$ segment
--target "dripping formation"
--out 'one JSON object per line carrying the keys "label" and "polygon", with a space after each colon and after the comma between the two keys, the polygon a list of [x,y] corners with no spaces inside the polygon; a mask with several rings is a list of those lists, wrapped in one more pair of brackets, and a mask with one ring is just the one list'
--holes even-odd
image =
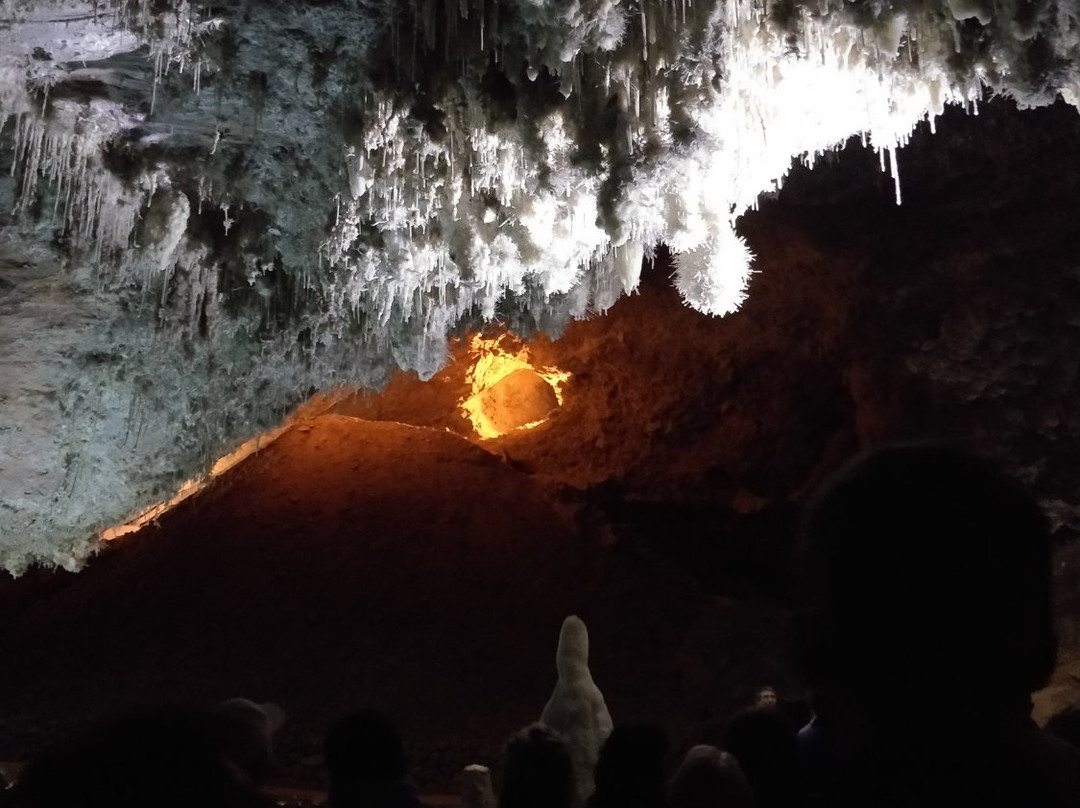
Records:
{"label": "dripping formation", "polygon": [[[642,261],[661,242],[677,253],[673,282],[688,305],[711,316],[733,312],[745,299],[753,252],[738,231],[738,217],[782,184],[794,158],[810,163],[857,135],[878,154],[901,199],[902,148],[915,127],[957,103],[975,113],[986,94],[1006,94],[1025,107],[1080,100],[1078,12],[1068,2],[887,3],[640,0],[420,1],[370,5],[254,3],[243,18],[232,4],[2,0],[0,12],[0,145],[12,168],[3,190],[15,208],[0,227],[32,255],[69,267],[62,279],[85,315],[66,330],[46,387],[64,392],[35,404],[48,421],[49,455],[68,471],[0,516],[0,564],[16,572],[35,560],[76,568],[94,545],[83,539],[207,472],[210,459],[272,427],[311,392],[343,383],[377,388],[396,367],[430,377],[445,363],[451,330],[498,318],[516,328],[558,332],[569,319],[604,310],[638,285]],[[80,467],[101,470],[95,492]]]}

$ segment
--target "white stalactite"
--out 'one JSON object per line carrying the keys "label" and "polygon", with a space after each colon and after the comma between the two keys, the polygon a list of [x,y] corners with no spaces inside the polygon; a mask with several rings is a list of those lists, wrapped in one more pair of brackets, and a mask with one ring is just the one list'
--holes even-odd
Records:
{"label": "white stalactite", "polygon": [[[0,547],[0,565],[13,569],[35,558],[77,565],[86,554],[85,531],[152,496],[134,478],[149,466],[129,445],[128,413],[192,427],[182,448],[155,448],[152,473],[192,475],[190,466],[245,437],[298,390],[344,382],[376,383],[385,357],[429,377],[445,362],[447,335],[464,316],[493,318],[510,295],[531,313],[556,321],[607,307],[638,284],[641,258],[661,241],[677,252],[675,284],[689,305],[713,316],[736,310],[747,294],[753,255],[738,233],[738,217],[783,183],[793,158],[810,162],[857,134],[882,157],[900,201],[902,150],[914,127],[958,103],[975,112],[985,90],[1009,94],[1023,106],[1080,101],[1080,11],[1072,0],[953,0],[948,1],[746,0],[409,0],[381,3],[253,4],[245,18],[194,0],[85,0],[0,0],[0,148],[13,152],[14,197],[2,200],[18,223],[59,233],[84,287],[151,302],[144,313],[126,298],[109,316],[94,309],[105,340],[126,338],[122,395],[103,367],[93,390],[85,367],[64,366],[70,399],[62,413],[92,437],[62,444],[74,470],[129,450],[98,510],[29,499],[0,533],[27,537],[17,548]],[[154,376],[131,369],[153,351],[173,363]],[[118,172],[105,156],[116,146],[138,155]],[[115,82],[80,100],[73,88],[103,77]],[[308,293],[315,302],[303,312],[275,310]],[[1033,49],[1054,69],[1038,73]],[[176,360],[177,344],[201,361]],[[379,353],[362,372],[357,356]],[[122,410],[124,429],[109,429]]]}

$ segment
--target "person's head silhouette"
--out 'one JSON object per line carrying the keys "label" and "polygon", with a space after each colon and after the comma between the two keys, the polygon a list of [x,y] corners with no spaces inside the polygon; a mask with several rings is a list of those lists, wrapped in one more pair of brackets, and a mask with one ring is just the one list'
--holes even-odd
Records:
{"label": "person's head silhouette", "polygon": [[375,710],[363,710],[348,714],[336,722],[328,731],[324,740],[324,757],[332,789],[361,783],[398,781],[406,776],[406,763],[403,743],[396,725],[387,715]]}
{"label": "person's head silhouette", "polygon": [[1076,748],[1080,750],[1080,704],[1065,708],[1051,717],[1046,725],[1046,730]]}
{"label": "person's head silhouette", "polygon": [[663,808],[666,800],[665,757],[668,746],[667,736],[660,727],[646,724],[632,724],[614,728],[601,750],[595,771],[595,791],[587,804],[592,808]]}
{"label": "person's head silhouette", "polygon": [[1045,684],[1054,664],[1056,645],[1052,624],[1050,541],[1044,517],[1034,501],[987,462],[956,449],[921,445],[888,448],[863,457],[841,471],[815,500],[806,517],[799,560],[802,583],[800,621],[803,666],[810,685],[845,694],[847,700],[872,713],[901,717],[977,706],[979,711],[1024,708],[1029,693]]}
{"label": "person's head silhouette", "polygon": [[755,706],[740,711],[731,716],[724,730],[722,747],[735,757],[753,790],[755,807],[760,808],[780,808],[804,803],[804,780],[796,732],[783,713],[777,707]]}
{"label": "person's head silhouette", "polygon": [[533,724],[516,733],[506,744],[502,784],[498,804],[499,808],[570,808],[574,793],[574,774],[570,755],[562,738],[557,732],[541,724]]}
{"label": "person's head silhouette", "polygon": [[196,805],[208,808],[262,808],[266,802],[245,782],[241,781],[220,754],[209,715],[173,706],[141,709],[115,716],[80,734],[61,740],[55,747],[30,764],[13,789],[5,793],[2,804],[16,808],[142,808],[147,805],[162,808],[189,808]]}
{"label": "person's head silhouette", "polygon": [[245,698],[232,698],[218,705],[212,714],[213,728],[219,750],[238,776],[254,786],[264,782],[270,771],[273,755],[273,736],[285,721],[285,713],[275,704],[259,704]]}
{"label": "person's head silhouette", "polygon": [[836,806],[915,806],[969,804],[1080,805],[1080,757],[1067,745],[1039,731],[1030,718],[1030,693],[1045,684],[1054,664],[1056,647],[1052,616],[1051,544],[1045,519],[1034,501],[988,463],[956,449],[924,445],[886,448],[855,461],[830,482],[808,510],[798,557],[801,580],[799,630],[804,671],[822,717],[816,742],[824,742],[827,754],[806,759],[813,789],[824,803]]}
{"label": "person's head silhouette", "polygon": [[690,749],[682,763],[670,781],[667,802],[669,808],[750,808],[754,803],[753,791],[738,762],[731,754],[711,745],[699,745]]}

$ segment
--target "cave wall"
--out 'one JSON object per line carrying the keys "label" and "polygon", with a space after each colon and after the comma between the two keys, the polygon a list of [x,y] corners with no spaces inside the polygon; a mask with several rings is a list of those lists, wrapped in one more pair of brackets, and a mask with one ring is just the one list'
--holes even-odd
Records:
{"label": "cave wall", "polygon": [[[684,311],[658,287],[630,301],[608,321],[573,326],[557,350],[573,357],[578,333],[582,350],[601,349],[576,381],[598,393],[582,439],[590,457],[524,434],[506,451],[550,473],[601,457],[602,474],[576,476],[577,485],[615,480],[628,518],[653,518],[650,533],[685,545],[686,558],[757,571],[758,584],[782,591],[784,564],[798,507],[832,469],[856,452],[899,439],[959,442],[995,459],[1039,497],[1058,539],[1059,612],[1067,638],[1074,642],[1080,585],[1076,556],[1080,524],[1080,388],[1077,377],[1080,352],[1080,199],[1079,122],[1066,107],[1019,112],[1006,102],[982,107],[978,118],[956,111],[939,122],[937,136],[921,130],[900,156],[905,202],[895,207],[870,155],[856,143],[814,171],[796,169],[781,193],[739,223],[760,259],[745,309],[718,323]],[[636,368],[614,360],[614,343],[635,359]],[[574,387],[569,388],[565,417],[572,418]],[[737,577],[720,574],[719,585],[737,586]]]}
{"label": "cave wall", "polygon": [[[0,412],[0,440],[10,449],[1,480],[0,565],[16,573],[33,561],[76,568],[93,546],[93,532],[162,497],[314,392],[341,383],[378,388],[395,365],[433,375],[445,360],[448,335],[461,324],[501,318],[556,334],[570,318],[605,309],[639,283],[640,255],[662,241],[679,253],[669,268],[680,296],[699,311],[723,315],[745,299],[751,258],[734,220],[782,182],[793,155],[821,156],[856,131],[871,145],[898,192],[906,169],[894,159],[915,125],[956,103],[977,109],[986,90],[1008,94],[1025,106],[1080,99],[1080,19],[1072,2],[893,3],[624,0],[543,0],[527,3],[445,0],[372,3],[349,0],[0,0],[0,161],[13,167],[0,183],[0,288],[9,354]],[[36,314],[53,293],[63,298],[42,339]]]}
{"label": "cave wall", "polygon": [[[1080,273],[1080,120],[1065,106],[1023,111],[1002,100],[981,107],[978,117],[957,110],[941,119],[935,136],[921,128],[899,157],[906,201],[897,207],[889,180],[878,173],[876,156],[856,142],[812,170],[796,167],[782,191],[739,222],[758,258],[749,297],[742,310],[719,320],[686,308],[668,282],[670,265],[663,256],[644,275],[640,293],[620,300],[607,314],[571,324],[556,342],[539,335],[529,346],[537,363],[570,371],[563,404],[543,426],[485,443],[517,468],[547,481],[554,493],[584,513],[599,511],[614,534],[646,539],[680,561],[715,592],[785,597],[790,546],[800,507],[829,473],[857,452],[891,441],[930,440],[960,443],[991,457],[1032,490],[1048,513],[1058,542],[1060,613],[1065,634],[1073,635],[1080,587],[1076,560],[1080,527],[1080,388],[1078,384]],[[428,383],[396,376],[382,396],[365,396],[342,405],[342,412],[468,431],[454,407],[467,362],[462,349],[444,372]]]}
{"label": "cave wall", "polygon": [[[997,101],[974,115],[950,114],[899,154],[906,202],[897,207],[891,180],[878,174],[876,154],[855,143],[810,171],[796,166],[783,190],[739,223],[759,258],[746,306],[727,318],[708,317],[687,307],[671,284],[666,257],[645,270],[639,292],[567,328],[557,341],[538,334],[529,344],[536,362],[571,372],[564,403],[544,425],[482,444],[487,454],[442,431],[469,432],[457,406],[469,360],[463,347],[431,381],[396,373],[383,393],[361,392],[335,406],[336,413],[434,427],[436,432],[335,418],[296,430],[142,533],[117,544],[77,576],[34,573],[0,587],[7,636],[18,639],[17,687],[5,695],[19,732],[61,704],[71,716],[118,697],[115,670],[127,671],[142,695],[177,692],[208,699],[263,689],[296,697],[306,734],[294,760],[317,748],[317,723],[341,708],[340,694],[380,692],[408,707],[417,734],[456,748],[463,727],[497,740],[544,699],[549,650],[527,632],[583,605],[596,632],[596,668],[621,715],[695,722],[739,705],[761,681],[798,693],[786,642],[787,563],[798,510],[826,475],[853,454],[882,442],[911,439],[957,440],[993,457],[1037,494],[1055,526],[1061,623],[1067,653],[1076,654],[1080,555],[1078,532],[1077,284],[1080,276],[1079,118],[1066,106],[1027,112]],[[490,657],[476,626],[513,634],[521,683],[494,694],[486,688]],[[470,674],[456,674],[459,699],[429,685],[432,661],[467,657]],[[392,614],[362,642],[342,643],[359,618]],[[528,603],[514,612],[521,631],[503,613],[516,598]],[[405,438],[389,452],[373,434]],[[655,649],[647,677],[636,661]],[[236,678],[222,682],[220,658]],[[421,626],[403,638],[399,624]]]}

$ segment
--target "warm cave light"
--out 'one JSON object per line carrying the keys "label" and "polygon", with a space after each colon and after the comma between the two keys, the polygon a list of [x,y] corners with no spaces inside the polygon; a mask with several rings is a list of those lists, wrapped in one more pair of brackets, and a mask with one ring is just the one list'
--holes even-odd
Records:
{"label": "warm cave light", "polygon": [[142,511],[129,521],[121,525],[105,529],[99,535],[100,540],[108,542],[138,531],[177,505],[202,489],[206,484],[206,478],[194,478],[185,481],[174,496],[166,501],[155,503]]}
{"label": "warm cave light", "polygon": [[533,364],[527,346],[522,346],[513,335],[506,333],[490,338],[474,335],[470,341],[469,354],[473,361],[465,378],[470,390],[461,402],[462,412],[470,421],[477,435],[483,439],[495,438],[515,430],[531,429],[547,420],[550,412],[563,403],[563,386],[572,374],[553,367],[539,367]]}
{"label": "warm cave light", "polygon": [[139,531],[185,500],[202,490],[214,479],[222,475],[246,459],[274,441],[293,425],[291,421],[285,425],[257,436],[243,443],[235,450],[221,457],[212,465],[208,474],[187,480],[182,484],[174,496],[167,500],[152,505],[140,512],[126,523],[103,530],[99,535],[100,540],[108,542]]}

